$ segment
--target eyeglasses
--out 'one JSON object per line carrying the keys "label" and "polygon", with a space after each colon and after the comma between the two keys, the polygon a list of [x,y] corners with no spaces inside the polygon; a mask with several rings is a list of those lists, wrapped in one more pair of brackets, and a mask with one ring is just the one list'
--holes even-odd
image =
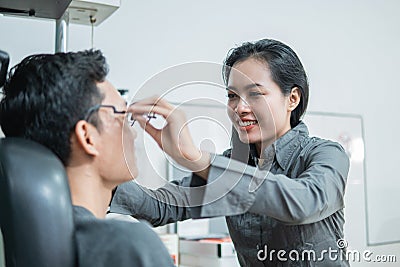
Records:
{"label": "eyeglasses", "polygon": [[[86,118],[83,120],[89,121],[90,117],[93,113],[97,111],[101,108],[111,108],[114,114],[119,114],[126,115],[126,118],[129,126],[130,125],[132,127],[136,121],[136,120],[132,118],[132,114],[127,112],[126,110],[122,110],[122,111],[117,110],[115,106],[111,105],[104,105],[98,104],[88,109],[84,118]],[[156,117],[154,113],[147,114],[148,122],[152,119],[155,119]]]}

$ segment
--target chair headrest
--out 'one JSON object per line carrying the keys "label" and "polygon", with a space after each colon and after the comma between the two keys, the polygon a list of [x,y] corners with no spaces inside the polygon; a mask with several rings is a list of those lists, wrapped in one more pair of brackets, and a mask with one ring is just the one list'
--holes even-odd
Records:
{"label": "chair headrest", "polygon": [[49,150],[40,144],[20,138],[1,138],[0,143],[0,193],[1,197],[0,206],[0,224],[4,238],[4,242],[7,266],[74,266],[75,258],[73,232],[73,217],[71,199],[66,172],[60,160]]}

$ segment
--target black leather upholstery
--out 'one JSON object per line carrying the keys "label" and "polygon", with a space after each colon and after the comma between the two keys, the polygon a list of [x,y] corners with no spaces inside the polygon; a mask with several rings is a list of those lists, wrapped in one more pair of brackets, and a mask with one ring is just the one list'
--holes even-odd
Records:
{"label": "black leather upholstery", "polygon": [[73,217],[71,200],[67,178],[63,165],[53,153],[46,148],[34,142],[18,138],[1,138],[0,143],[0,224],[3,233],[6,267],[26,266],[33,267],[37,266],[44,267],[71,267],[75,265],[75,249],[73,237]]}

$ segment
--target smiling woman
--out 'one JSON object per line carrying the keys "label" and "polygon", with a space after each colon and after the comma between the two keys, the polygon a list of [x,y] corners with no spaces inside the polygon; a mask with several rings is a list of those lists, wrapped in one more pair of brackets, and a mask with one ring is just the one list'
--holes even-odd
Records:
{"label": "smiling woman", "polygon": [[[219,156],[212,157],[209,153],[200,150],[193,145],[184,114],[165,101],[156,97],[137,102],[128,109],[164,151],[180,164],[193,171],[192,176],[179,181],[174,181],[156,190],[150,190],[133,183],[124,184],[118,188],[111,207],[111,211],[124,213],[148,220],[155,226],[190,218],[225,216],[230,234],[235,246],[240,264],[244,266],[312,266],[316,264],[323,266],[349,266],[344,249],[337,246],[337,240],[343,240],[344,208],[344,194],[349,168],[349,160],[343,148],[337,143],[331,141],[309,136],[307,126],[300,120],[308,104],[308,85],[306,73],[298,57],[290,47],[276,40],[265,39],[252,43],[246,43],[229,51],[223,70],[228,99],[227,111],[233,125],[232,147]],[[311,251],[314,256],[329,250],[337,250],[340,256],[333,258],[289,258],[285,260],[273,253],[279,251],[287,255],[294,251],[300,254]],[[141,116],[151,112],[163,116],[167,122],[164,128],[156,129]]]}

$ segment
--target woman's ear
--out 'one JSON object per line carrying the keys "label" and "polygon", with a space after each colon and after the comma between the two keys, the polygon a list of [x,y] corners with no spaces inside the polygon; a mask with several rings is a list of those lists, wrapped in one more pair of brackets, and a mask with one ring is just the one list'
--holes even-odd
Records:
{"label": "woman's ear", "polygon": [[293,87],[291,90],[291,91],[288,98],[289,103],[288,107],[289,111],[293,111],[299,105],[301,97],[301,92],[299,88],[297,87]]}
{"label": "woman's ear", "polygon": [[83,120],[79,120],[75,127],[75,132],[76,138],[78,143],[81,147],[88,155],[95,156],[99,155],[99,152],[96,147],[96,143],[98,134],[97,130],[94,126]]}

